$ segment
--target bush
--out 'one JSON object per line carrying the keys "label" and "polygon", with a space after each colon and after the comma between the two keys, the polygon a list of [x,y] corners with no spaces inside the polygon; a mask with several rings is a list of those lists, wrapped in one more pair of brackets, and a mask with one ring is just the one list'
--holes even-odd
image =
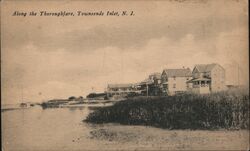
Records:
{"label": "bush", "polygon": [[248,112],[249,106],[249,94],[242,93],[223,92],[217,93],[205,95],[200,95],[188,94],[175,96],[159,97],[142,97],[128,98],[127,100],[123,101],[117,103],[113,106],[102,108],[100,108],[89,114],[86,120],[87,122],[96,123],[118,123],[130,125],[148,125],[158,127],[173,129],[217,129],[221,128],[232,129],[244,129],[249,128],[249,116]]}
{"label": "bush", "polygon": [[72,96],[67,99],[69,100],[75,100],[77,98],[74,96]]}
{"label": "bush", "polygon": [[102,98],[106,97],[106,93],[91,93],[86,96],[88,98],[91,98],[104,97]]}

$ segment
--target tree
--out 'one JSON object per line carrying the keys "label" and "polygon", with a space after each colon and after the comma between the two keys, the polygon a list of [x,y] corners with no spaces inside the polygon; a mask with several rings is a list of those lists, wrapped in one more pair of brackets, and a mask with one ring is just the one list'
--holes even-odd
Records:
{"label": "tree", "polygon": [[74,96],[72,96],[67,99],[71,100],[75,100],[77,98]]}

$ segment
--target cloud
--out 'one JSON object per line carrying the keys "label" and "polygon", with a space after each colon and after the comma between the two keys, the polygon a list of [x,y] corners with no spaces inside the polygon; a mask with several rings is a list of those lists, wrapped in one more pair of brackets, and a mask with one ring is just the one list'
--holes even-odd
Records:
{"label": "cloud", "polygon": [[[3,18],[2,63],[2,82],[3,94],[5,98],[10,98],[14,102],[20,99],[21,84],[25,92],[25,96],[30,100],[40,100],[61,97],[66,97],[69,95],[87,95],[89,92],[96,91],[102,92],[108,83],[123,83],[138,82],[145,79],[151,72],[161,72],[165,68],[181,68],[183,66],[192,68],[196,64],[202,64],[216,62],[226,67],[232,67],[234,63],[239,65],[242,69],[241,76],[242,81],[247,81],[248,69],[248,63],[247,26],[247,18],[246,7],[243,1],[239,3],[223,1],[218,2],[212,1],[208,1],[205,3],[185,3],[185,5],[160,1],[158,2],[145,2],[145,7],[139,7],[140,2],[135,2],[133,6],[127,3],[115,3],[116,8],[133,8],[137,16],[130,18],[67,18],[28,18],[24,19],[16,18],[7,15],[13,6],[8,9],[3,8]],[[108,3],[97,6],[100,8],[107,6],[105,9],[112,8]],[[78,5],[74,4],[74,9],[81,8],[81,10],[83,5]],[[90,8],[94,7],[92,3],[84,6]],[[226,70],[235,73],[237,68]],[[238,76],[231,76],[231,83]],[[68,3],[57,7],[64,7],[68,7]],[[49,5],[43,5],[45,10]],[[44,95],[38,95],[40,91]],[[225,6],[223,10],[221,6]]]}
{"label": "cloud", "polygon": [[[146,78],[151,72],[160,72],[165,68],[181,68],[183,66],[192,68],[196,64],[202,64],[215,62],[228,67],[227,64],[237,61],[241,65],[248,59],[246,54],[244,59],[241,53],[246,53],[246,39],[244,29],[233,31],[220,33],[215,40],[200,40],[197,42],[196,37],[192,34],[187,34],[179,40],[174,40],[168,37],[154,38],[148,40],[146,44],[139,49],[132,48],[124,50],[120,48],[111,46],[98,49],[88,53],[74,53],[61,49],[49,52],[38,50],[39,47],[31,43],[25,47],[19,49],[18,56],[16,51],[9,51],[4,54],[3,62],[7,64],[3,73],[8,89],[15,87],[20,90],[20,83],[26,89],[27,97],[35,99],[40,99],[61,97],[65,97],[69,95],[86,95],[92,91],[104,91],[107,83],[123,83],[138,82]],[[43,93],[43,97],[34,95],[41,91]],[[246,71],[240,75],[246,79]],[[235,75],[230,77],[235,81]],[[235,49],[242,49],[240,53]],[[231,68],[230,72],[237,70]],[[211,50],[216,53],[211,55]],[[11,57],[12,60],[6,59]],[[18,92],[11,92],[14,94]]]}
{"label": "cloud", "polygon": [[[77,18],[77,17],[68,19],[56,18],[33,18],[19,19],[8,16],[10,9],[4,9],[3,27],[4,31],[3,47],[12,47],[18,49],[29,44],[31,42],[42,50],[48,52],[63,48],[67,51],[76,53],[79,52],[83,52],[87,53],[106,47],[117,47],[121,49],[140,48],[144,46],[150,39],[158,39],[162,37],[167,37],[173,40],[179,40],[188,34],[192,34],[198,40],[203,40],[216,37],[221,32],[227,32],[246,24],[247,24],[246,17],[247,17],[244,2],[239,3],[222,1],[220,2],[214,2],[201,3],[185,3],[185,5],[177,3],[163,2],[145,3],[145,7],[138,7],[134,8],[137,14],[137,15],[132,18],[124,18],[120,17],[116,18],[110,18],[106,17],[100,18]],[[57,10],[61,7],[65,7],[68,5],[56,6]],[[118,8],[127,7],[124,3]],[[225,6],[228,9],[221,9],[221,5]],[[83,5],[80,5],[71,11],[74,11]]]}

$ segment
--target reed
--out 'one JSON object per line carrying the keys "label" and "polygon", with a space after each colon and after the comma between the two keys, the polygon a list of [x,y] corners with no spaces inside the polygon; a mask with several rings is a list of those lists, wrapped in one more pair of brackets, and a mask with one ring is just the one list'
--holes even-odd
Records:
{"label": "reed", "polygon": [[242,129],[249,129],[249,94],[241,92],[221,92],[219,93],[214,93],[206,95],[187,94],[174,96],[156,97],[140,97],[128,98],[127,100],[119,102],[112,106],[103,108],[97,108],[94,112],[90,113],[85,121],[93,123],[117,123],[129,125],[145,125],[158,127],[172,129]]}

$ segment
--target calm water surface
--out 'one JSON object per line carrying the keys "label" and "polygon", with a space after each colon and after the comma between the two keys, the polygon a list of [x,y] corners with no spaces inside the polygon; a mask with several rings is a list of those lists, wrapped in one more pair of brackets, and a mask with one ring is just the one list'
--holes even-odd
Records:
{"label": "calm water surface", "polygon": [[[71,108],[43,109],[39,107],[32,107],[34,108],[14,110],[2,112],[2,150],[11,151],[15,151],[19,150],[26,151],[64,151],[103,150],[129,150],[127,149],[136,150],[205,150],[208,148],[214,150],[246,150],[249,140],[249,131],[206,131],[199,130],[195,131],[185,130],[166,130],[157,128],[142,126],[128,126],[111,124],[97,125],[91,125],[81,121],[92,111],[88,107],[80,108]],[[111,136],[113,142],[106,138],[102,139],[96,139],[92,137],[90,132],[106,129],[109,134],[116,134],[120,137]]]}
{"label": "calm water surface", "polygon": [[[47,109],[43,110],[42,108],[38,107],[32,107],[34,108],[15,110],[2,112],[2,143],[4,149],[7,150],[55,150],[92,149],[96,146],[96,142],[92,139],[88,138],[89,133],[91,129],[91,126],[81,121],[86,118],[90,111],[87,107],[83,108],[67,108]],[[81,143],[78,142],[81,141]]]}

